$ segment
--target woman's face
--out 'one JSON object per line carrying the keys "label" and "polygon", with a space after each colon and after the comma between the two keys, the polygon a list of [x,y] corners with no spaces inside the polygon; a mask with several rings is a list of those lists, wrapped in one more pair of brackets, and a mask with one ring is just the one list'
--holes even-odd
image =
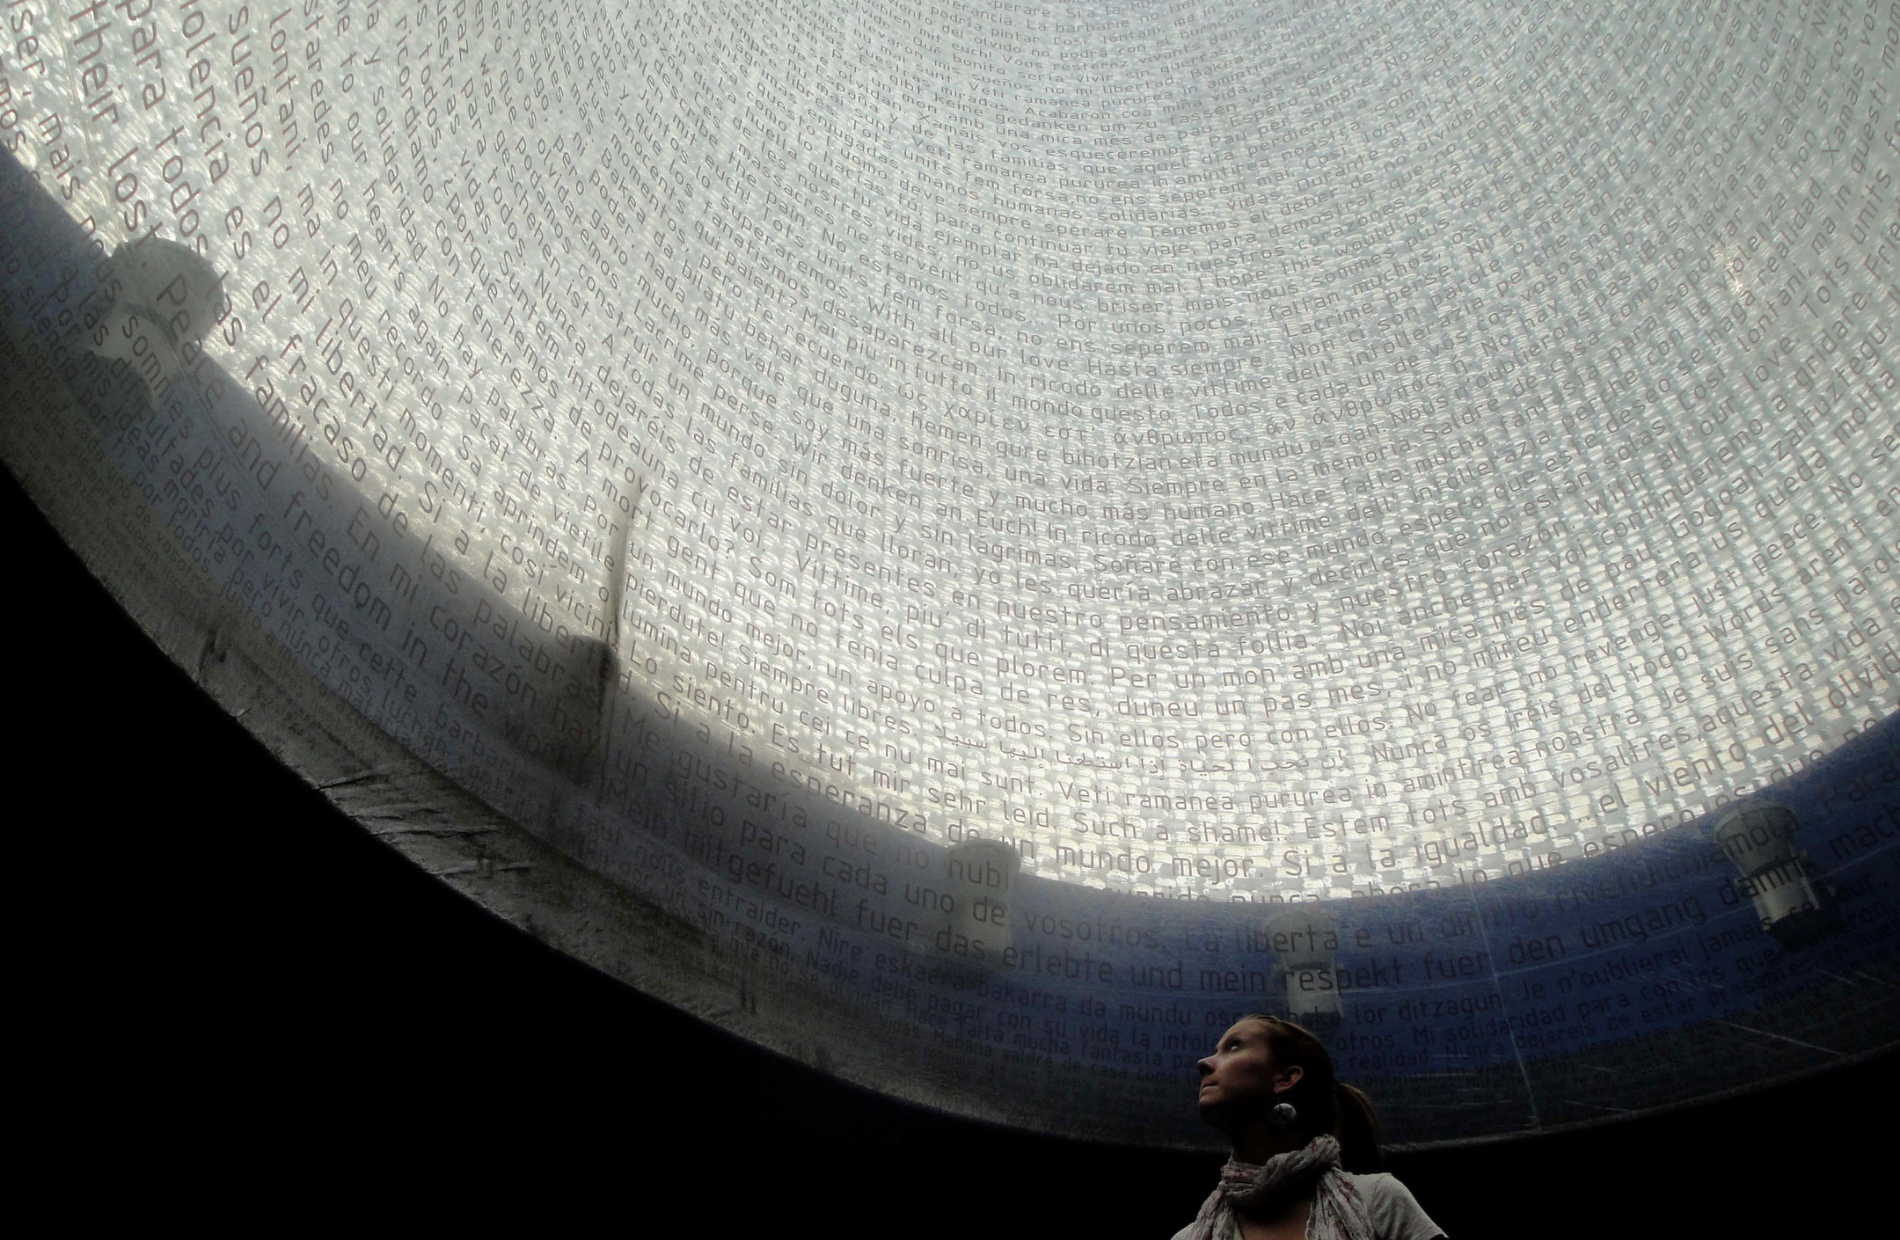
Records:
{"label": "woman's face", "polygon": [[1197,1062],[1200,1077],[1199,1106],[1204,1120],[1217,1126],[1228,1126],[1263,1113],[1274,1104],[1277,1094],[1291,1088],[1304,1074],[1299,1066],[1280,1067],[1274,1063],[1267,1037],[1268,1027],[1260,1021],[1244,1020],[1223,1033],[1213,1053]]}

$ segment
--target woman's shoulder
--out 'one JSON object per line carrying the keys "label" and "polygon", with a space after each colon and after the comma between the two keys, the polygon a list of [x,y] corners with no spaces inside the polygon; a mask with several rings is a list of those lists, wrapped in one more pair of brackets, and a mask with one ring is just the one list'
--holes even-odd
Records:
{"label": "woman's shoulder", "polygon": [[1363,1199],[1376,1236],[1381,1240],[1434,1240],[1445,1233],[1429,1217],[1403,1182],[1390,1173],[1346,1173]]}
{"label": "woman's shoulder", "polygon": [[[1390,1173],[1361,1173],[1343,1172],[1361,1196],[1375,1236],[1380,1240],[1436,1240],[1446,1234],[1426,1213],[1403,1182]],[[1191,1223],[1175,1233],[1171,1240],[1190,1240],[1195,1227]]]}

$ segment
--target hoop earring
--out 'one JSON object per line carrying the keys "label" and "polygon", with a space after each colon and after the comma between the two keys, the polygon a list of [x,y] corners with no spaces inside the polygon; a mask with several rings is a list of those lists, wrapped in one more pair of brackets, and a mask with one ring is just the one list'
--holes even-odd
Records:
{"label": "hoop earring", "polygon": [[1274,1106],[1269,1113],[1268,1120],[1270,1128],[1277,1132],[1283,1133],[1292,1129],[1297,1122],[1298,1112],[1291,1103],[1281,1102]]}

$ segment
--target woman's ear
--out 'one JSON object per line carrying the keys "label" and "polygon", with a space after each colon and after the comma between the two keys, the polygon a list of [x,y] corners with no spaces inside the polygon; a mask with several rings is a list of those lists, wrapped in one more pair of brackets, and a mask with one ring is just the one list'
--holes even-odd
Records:
{"label": "woman's ear", "polygon": [[1297,1064],[1284,1069],[1274,1087],[1276,1093],[1285,1092],[1292,1089],[1303,1077],[1305,1069]]}

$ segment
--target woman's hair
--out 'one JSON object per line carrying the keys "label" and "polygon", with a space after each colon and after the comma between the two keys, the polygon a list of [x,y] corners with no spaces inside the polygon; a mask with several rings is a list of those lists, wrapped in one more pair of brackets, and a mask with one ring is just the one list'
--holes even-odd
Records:
{"label": "woman's hair", "polygon": [[1337,1080],[1331,1055],[1315,1035],[1304,1027],[1282,1018],[1265,1014],[1249,1014],[1242,1019],[1262,1022],[1267,1028],[1267,1040],[1274,1063],[1282,1067],[1300,1066],[1303,1077],[1279,1098],[1296,1107],[1299,1129],[1311,1137],[1329,1133],[1339,1141],[1342,1165],[1346,1170],[1359,1173],[1380,1171],[1383,1166],[1377,1119],[1369,1098],[1360,1090]]}

